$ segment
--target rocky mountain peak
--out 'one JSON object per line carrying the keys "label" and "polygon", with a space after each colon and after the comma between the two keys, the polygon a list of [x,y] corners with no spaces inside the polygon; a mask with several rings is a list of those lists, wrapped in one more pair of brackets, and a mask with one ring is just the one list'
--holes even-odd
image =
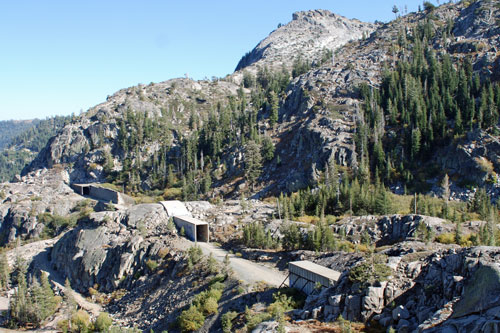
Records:
{"label": "rocky mountain peak", "polygon": [[299,11],[292,15],[292,21],[285,25],[281,25],[240,60],[236,70],[251,69],[252,65],[261,65],[278,68],[285,64],[289,68],[299,56],[304,60],[311,61],[318,61],[326,51],[332,51],[351,40],[356,40],[368,35],[377,28],[375,24],[362,22],[356,19],[349,19],[326,10]]}
{"label": "rocky mountain peak", "polygon": [[316,9],[318,10],[299,11],[292,14],[292,19],[293,21],[304,20],[313,20],[331,16],[333,17],[337,16],[337,15],[327,10]]}

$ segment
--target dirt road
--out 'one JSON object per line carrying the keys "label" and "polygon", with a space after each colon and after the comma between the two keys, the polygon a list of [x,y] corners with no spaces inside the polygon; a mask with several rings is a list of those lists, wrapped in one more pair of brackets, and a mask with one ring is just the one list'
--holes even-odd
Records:
{"label": "dirt road", "polygon": [[215,245],[208,243],[201,242],[197,244],[201,247],[204,254],[207,255],[212,254],[217,261],[224,262],[224,258],[228,253],[231,267],[236,274],[238,278],[249,284],[252,284],[259,281],[263,281],[272,286],[278,287],[282,284],[286,277],[283,273],[275,269],[238,257]]}

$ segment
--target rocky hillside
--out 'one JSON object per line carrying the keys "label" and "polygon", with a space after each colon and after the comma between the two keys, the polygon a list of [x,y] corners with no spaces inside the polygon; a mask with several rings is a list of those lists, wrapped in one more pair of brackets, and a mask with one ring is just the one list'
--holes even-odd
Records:
{"label": "rocky hillside", "polygon": [[[182,185],[166,180],[169,171],[177,181],[185,179],[190,198],[206,195],[211,184],[211,195],[236,196],[250,187],[259,196],[293,191],[320,183],[329,162],[375,179],[377,172],[387,186],[406,186],[417,192],[428,192],[446,172],[451,175],[453,196],[463,198],[468,186],[485,186],[493,197],[498,196],[498,125],[490,122],[498,119],[496,111],[488,118],[482,116],[488,105],[488,83],[497,79],[494,74],[499,61],[495,51],[498,44],[498,7],[486,0],[468,5],[464,2],[428,8],[379,26],[346,19],[325,11],[295,13],[292,21],[273,32],[240,62],[237,72],[214,82],[179,79],[121,90],[71,123],[51,141],[26,171],[62,164],[67,167],[72,181],[109,181],[127,185],[131,191],[157,189]],[[467,133],[454,125],[457,105],[444,101],[445,120],[440,123],[434,122],[433,134],[423,129],[434,115],[431,105],[425,118],[403,118],[405,108],[414,109],[410,96],[397,110],[401,115],[391,119],[385,97],[374,105],[369,94],[387,94],[387,69],[404,70],[404,62],[416,67],[422,43],[426,43],[427,57],[421,68],[427,68],[431,53],[440,63],[449,59],[455,64],[457,80],[461,64],[471,67],[469,89],[475,108],[482,118],[460,116],[466,127],[475,130]],[[256,180],[249,181],[245,158],[247,141],[256,141],[260,148],[272,151],[262,162],[263,167]],[[334,63],[330,60],[321,65],[317,60],[311,67],[310,62],[320,57],[325,47],[335,50]],[[304,54],[304,63],[294,72],[294,56],[299,48]],[[500,92],[492,82],[492,111]],[[380,117],[369,109],[373,106],[386,115]],[[266,64],[279,64],[277,73]],[[425,173],[439,167],[441,173]]]}
{"label": "rocky hillside", "polygon": [[[290,23],[279,27],[242,59],[236,72],[220,79],[198,81],[178,79],[121,89],[102,103],[67,122],[14,182],[0,184],[0,244],[9,247],[18,242],[41,242],[11,250],[8,256],[14,267],[11,282],[0,256],[0,285],[11,299],[10,323],[31,324],[22,310],[38,304],[39,285],[50,288],[39,271],[46,271],[64,302],[41,320],[36,311],[26,312],[47,328],[60,329],[71,313],[75,324],[85,320],[84,306],[73,315],[70,285],[62,286],[65,278],[77,293],[79,304],[95,302],[100,306],[90,306],[92,316],[103,310],[112,314],[111,322],[144,330],[265,332],[286,329],[302,332],[381,329],[448,331],[454,326],[470,331],[499,330],[499,272],[498,268],[500,236],[497,207],[492,204],[500,192],[499,128],[500,90],[499,77],[500,7],[492,0],[477,0],[433,6],[426,2],[423,11],[412,13],[385,24],[367,24],[320,10],[296,13]],[[260,282],[250,282],[231,268],[231,259],[256,265],[283,281],[290,260],[310,260],[338,271],[342,276],[328,288],[319,288],[304,300],[291,290],[276,290]],[[180,198],[194,217],[210,222],[210,245],[197,247],[183,237],[158,201]],[[137,200],[124,207],[74,193],[71,183],[103,182],[102,186],[126,192]],[[16,253],[19,249],[30,264],[28,282],[22,279],[25,268]]]}
{"label": "rocky hillside", "polygon": [[[305,308],[295,313],[296,318],[306,319],[312,316],[318,318],[323,317],[328,320],[341,314],[346,320],[378,323],[382,328],[392,327],[402,331],[444,332],[458,327],[466,331],[486,332],[488,327],[498,327],[499,312],[497,295],[499,284],[499,269],[497,263],[500,248],[496,247],[479,247],[466,249],[448,248],[435,248],[431,250],[422,243],[405,242],[381,252],[387,257],[390,274],[395,277],[387,281],[381,281],[366,285],[366,281],[356,280],[351,273],[344,274],[335,286],[307,299]],[[333,255],[327,255],[316,260],[324,266],[334,266],[339,269],[337,257]],[[363,263],[353,264],[363,268]],[[344,265],[353,265],[352,260]]]}
{"label": "rocky hillside", "polygon": [[[197,82],[187,79],[175,79],[165,82],[123,89],[108,97],[107,101],[92,108],[80,117],[66,126],[57,136],[53,137],[27,170],[33,170],[43,167],[52,167],[58,164],[70,166],[70,181],[88,182],[103,181],[106,177],[103,166],[106,162],[111,165],[107,172],[123,169],[123,164],[127,157],[131,157],[136,166],[168,149],[168,158],[175,159],[179,158],[181,141],[191,129],[198,128],[201,119],[217,109],[217,102],[236,96],[239,86],[227,81],[203,81]],[[137,148],[131,151],[126,148]],[[123,141],[131,141],[130,145]],[[127,147],[133,144],[137,147]]]}
{"label": "rocky hillside", "polygon": [[[405,133],[399,129],[400,122],[388,125],[387,103],[382,103],[384,116],[378,118],[379,124],[368,118],[378,111],[366,106],[366,101],[359,89],[362,83],[374,88],[387,83],[383,81],[386,70],[400,63],[414,60],[415,44],[405,52],[404,45],[415,39],[415,34],[428,28],[431,33],[426,38],[429,48],[443,57],[447,56],[458,65],[467,59],[480,78],[496,80],[495,70],[500,62],[497,51],[500,36],[498,28],[499,10],[492,1],[476,1],[468,7],[465,2],[444,5],[438,8],[430,7],[425,12],[413,13],[377,28],[368,38],[346,44],[335,51],[335,64],[328,63],[297,78],[290,85],[280,109],[280,129],[275,136],[278,142],[277,149],[286,159],[285,168],[276,170],[286,181],[273,183],[281,190],[292,190],[288,186],[298,183],[298,187],[313,183],[320,179],[320,171],[324,171],[329,160],[334,160],[338,165],[361,169],[363,163],[369,163],[372,171],[375,163],[373,155],[376,141],[380,140],[386,157],[390,157],[396,166],[400,161],[401,154],[411,149],[413,142],[404,143]],[[446,140],[433,143],[430,151],[403,168],[416,173],[420,172],[415,165],[446,170],[457,179],[469,180],[472,184],[486,185],[493,196],[498,196],[498,161],[493,155],[498,156],[498,116],[492,130],[472,132],[460,142]],[[359,136],[360,127],[369,127],[368,141]],[[448,32],[439,30],[448,23]],[[272,168],[263,173],[267,175],[274,172]],[[498,111],[498,103],[491,106]],[[485,144],[493,149],[488,150]]]}
{"label": "rocky hillside", "polygon": [[355,19],[349,19],[325,10],[313,10],[302,12],[293,13],[292,21],[285,25],[281,25],[241,59],[237,66],[235,71],[263,66],[279,69],[283,66],[290,68],[300,57],[302,61],[309,63],[315,62],[320,63],[323,56],[327,58],[322,60],[332,61],[331,55],[334,50],[350,41],[366,38],[376,28],[375,24],[366,23]]}

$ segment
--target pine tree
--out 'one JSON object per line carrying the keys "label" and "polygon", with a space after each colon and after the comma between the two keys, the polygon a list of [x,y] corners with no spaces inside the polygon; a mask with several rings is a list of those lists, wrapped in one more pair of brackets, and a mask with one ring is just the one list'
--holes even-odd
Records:
{"label": "pine tree", "polygon": [[69,323],[71,329],[71,319],[72,315],[76,312],[77,308],[77,303],[72,289],[68,278],[66,278],[64,288],[64,300],[66,304],[66,314],[68,322]]}
{"label": "pine tree", "polygon": [[395,15],[396,20],[397,19],[399,10],[397,6],[395,4],[392,9],[392,11]]}
{"label": "pine tree", "polygon": [[42,272],[40,278],[40,284],[44,302],[43,311],[43,317],[44,319],[48,317],[53,314],[56,310],[58,306],[59,300],[54,294],[49,282],[47,274],[44,272]]}
{"label": "pine tree", "polygon": [[489,210],[489,217],[487,221],[488,241],[487,245],[490,246],[496,246],[497,244],[497,235],[498,231],[497,224],[497,214],[498,210],[495,206],[491,206]]}
{"label": "pine tree", "polygon": [[255,185],[261,173],[261,169],[262,165],[261,162],[261,158],[260,147],[254,141],[250,141],[246,144],[245,149],[244,159],[245,165],[245,177],[251,186],[253,191],[255,189]]}
{"label": "pine tree", "polygon": [[266,161],[271,161],[274,157],[275,148],[271,138],[269,136],[265,136],[262,141],[262,146],[261,150],[262,154],[262,158]]}
{"label": "pine tree", "polygon": [[271,90],[269,97],[270,110],[269,123],[272,129],[274,127],[278,120],[279,105],[279,101],[277,96],[275,92]]}
{"label": "pine tree", "polygon": [[448,203],[450,195],[450,189],[449,178],[448,174],[445,174],[441,183],[442,193],[443,193],[442,196],[448,206]]}
{"label": "pine tree", "polygon": [[0,289],[4,290],[7,289],[10,282],[10,268],[8,262],[7,256],[5,250],[1,250],[0,255]]}

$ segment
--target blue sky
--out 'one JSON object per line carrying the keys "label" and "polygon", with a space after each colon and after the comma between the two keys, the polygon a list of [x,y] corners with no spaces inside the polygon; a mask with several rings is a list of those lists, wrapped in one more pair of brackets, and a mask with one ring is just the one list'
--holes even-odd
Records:
{"label": "blue sky", "polygon": [[406,5],[409,11],[415,11],[422,1],[330,0],[256,0],[250,1],[208,0],[147,0],[139,1],[119,0],[56,1],[24,0],[0,1],[0,120],[42,118],[53,115],[76,114],[105,100],[106,96],[120,89],[142,83],[158,82],[187,74],[196,80],[214,76],[221,77],[233,72],[240,58],[281,23],[285,24],[291,20],[292,13],[299,10],[326,9],[350,18],[356,18],[365,21],[387,21],[393,18],[392,8],[394,4],[402,8]]}

